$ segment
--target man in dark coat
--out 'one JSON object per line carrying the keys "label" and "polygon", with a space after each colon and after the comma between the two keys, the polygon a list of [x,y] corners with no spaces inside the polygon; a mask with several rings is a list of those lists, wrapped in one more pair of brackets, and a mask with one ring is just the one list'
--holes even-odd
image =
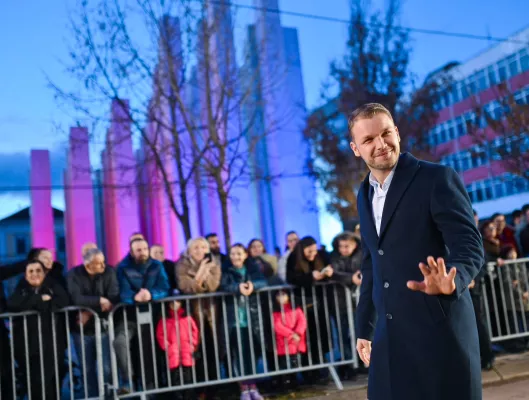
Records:
{"label": "man in dark coat", "polygon": [[[373,400],[482,400],[479,345],[475,317],[468,286],[477,275],[484,261],[480,236],[473,220],[471,204],[463,184],[455,171],[450,168],[418,160],[408,153],[400,154],[399,134],[389,111],[381,105],[372,103],[363,106],[351,114],[349,121],[353,153],[365,161],[370,171],[358,191],[358,209],[360,220],[363,253],[361,294],[356,316],[357,334],[357,349],[361,358],[369,367],[368,399]],[[370,322],[374,308],[378,316],[373,339]]]}

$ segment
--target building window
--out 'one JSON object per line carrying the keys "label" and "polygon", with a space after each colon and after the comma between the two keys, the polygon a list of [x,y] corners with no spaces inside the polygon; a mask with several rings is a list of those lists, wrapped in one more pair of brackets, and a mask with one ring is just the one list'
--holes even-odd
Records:
{"label": "building window", "polygon": [[452,88],[452,96],[454,103],[461,101],[461,97],[459,87],[459,85],[454,84]]}
{"label": "building window", "polygon": [[529,70],[529,54],[528,54],[526,49],[522,49],[519,54],[520,58],[521,71],[524,72],[528,70]]}
{"label": "building window", "polygon": [[480,70],[476,75],[476,79],[478,86],[478,91],[483,91],[487,89],[488,87],[487,81],[487,77],[485,73],[485,70]]}
{"label": "building window", "polygon": [[489,67],[488,68],[488,74],[490,85],[491,86],[495,85],[499,82],[498,81],[496,73],[496,70],[494,65],[493,65]]}
{"label": "building window", "polygon": [[17,236],[15,240],[16,250],[16,255],[18,256],[22,255],[26,255],[27,251],[28,251],[27,248],[26,238],[21,236]]}
{"label": "building window", "polygon": [[57,248],[59,253],[64,253],[66,248],[65,239],[65,237],[64,236],[60,236],[58,237],[57,238]]}
{"label": "building window", "polygon": [[498,69],[499,81],[502,82],[508,79],[508,75],[507,66],[506,62],[503,60],[498,64]]}
{"label": "building window", "polygon": [[511,77],[515,76],[519,74],[518,62],[517,58],[517,54],[515,54],[507,58],[507,62],[509,67],[509,73]]}
{"label": "building window", "polygon": [[466,133],[466,125],[464,120],[462,116],[458,116],[456,121],[457,125],[457,136],[460,137],[465,135]]}

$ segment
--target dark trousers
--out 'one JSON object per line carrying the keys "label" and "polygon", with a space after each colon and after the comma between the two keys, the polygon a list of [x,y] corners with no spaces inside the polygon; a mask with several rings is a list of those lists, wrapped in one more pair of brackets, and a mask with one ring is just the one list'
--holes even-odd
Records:
{"label": "dark trousers", "polygon": [[[171,386],[179,386],[183,384],[190,384],[193,382],[192,373],[192,367],[185,367],[181,366],[183,367],[175,368],[170,370]],[[173,399],[184,400],[193,400],[196,398],[193,389],[186,389],[182,390],[179,390],[173,398]]]}
{"label": "dark trousers", "polygon": [[[299,368],[298,354],[292,354],[294,355],[289,355],[289,359],[287,359],[287,356],[279,356],[278,359],[279,365],[281,370],[289,370]],[[290,373],[282,374],[282,385],[285,386],[291,385],[297,383],[296,373]],[[301,354],[300,357],[301,360]]]}
{"label": "dark trousers", "polygon": [[478,332],[480,350],[481,360],[482,366],[485,366],[493,361],[494,357],[491,344],[490,335],[485,325],[484,320],[483,310],[482,303],[482,297],[478,295],[471,295],[475,313]]}

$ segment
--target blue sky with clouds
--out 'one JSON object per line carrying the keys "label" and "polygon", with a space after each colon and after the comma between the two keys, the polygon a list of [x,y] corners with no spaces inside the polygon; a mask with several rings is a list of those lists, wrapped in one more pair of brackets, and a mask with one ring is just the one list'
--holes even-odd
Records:
{"label": "blue sky with clouds", "polygon": [[[0,3],[0,97],[0,218],[28,204],[29,193],[25,191],[5,191],[6,186],[27,186],[29,182],[29,153],[31,148],[47,148],[51,150],[53,184],[60,184],[65,157],[66,130],[75,120],[59,110],[46,83],[46,75],[50,75],[55,81],[67,87],[74,83],[64,72],[60,60],[67,56],[67,9],[75,5],[75,0],[56,0],[50,1],[28,0],[24,1],[4,1]],[[529,1],[525,0],[402,0],[402,25],[417,28],[505,37],[529,24]],[[282,15],[283,26],[298,27],[307,104],[311,107],[318,105],[321,84],[327,77],[330,62],[343,54],[347,37],[347,25],[339,22],[321,21],[293,16]],[[465,60],[491,45],[488,41],[422,34],[412,34],[414,50],[411,66],[413,71],[421,76],[451,60]],[[347,18],[349,13],[349,0],[279,0],[282,10],[342,18]],[[241,26],[253,19],[250,11],[241,11]],[[61,190],[53,194],[53,204],[60,207],[63,203]],[[386,4],[386,0],[371,0],[374,7]],[[238,4],[252,4],[252,0],[232,0]],[[241,28],[236,39],[240,45],[243,40]],[[96,162],[97,150],[92,153]]]}

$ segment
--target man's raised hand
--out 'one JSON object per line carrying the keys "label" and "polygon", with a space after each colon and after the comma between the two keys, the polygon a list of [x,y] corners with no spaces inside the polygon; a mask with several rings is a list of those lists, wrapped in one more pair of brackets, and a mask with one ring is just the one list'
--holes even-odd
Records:
{"label": "man's raised hand", "polygon": [[457,272],[455,267],[452,267],[448,273],[446,267],[443,257],[436,260],[430,255],[427,259],[427,265],[423,263],[419,263],[419,267],[425,279],[421,282],[413,281],[407,281],[407,287],[414,291],[419,291],[431,295],[437,295],[441,294],[448,295],[452,294],[456,290],[455,277]]}

